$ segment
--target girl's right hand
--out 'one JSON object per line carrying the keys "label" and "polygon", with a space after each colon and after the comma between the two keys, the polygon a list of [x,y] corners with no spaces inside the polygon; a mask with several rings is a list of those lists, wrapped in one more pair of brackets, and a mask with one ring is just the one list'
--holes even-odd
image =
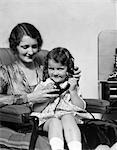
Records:
{"label": "girl's right hand", "polygon": [[77,79],[79,82],[79,80],[81,76],[81,69],[80,71],[79,67],[75,66],[74,71],[74,73],[73,77]]}

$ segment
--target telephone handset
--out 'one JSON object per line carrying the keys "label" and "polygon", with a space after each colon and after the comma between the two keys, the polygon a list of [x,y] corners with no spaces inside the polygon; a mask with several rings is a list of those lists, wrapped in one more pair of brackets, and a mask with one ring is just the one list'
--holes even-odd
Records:
{"label": "telephone handset", "polygon": [[57,83],[55,83],[57,89],[59,89],[59,91],[50,92],[49,94],[57,94],[61,95],[63,93],[67,90],[69,89],[70,85],[66,80],[65,82],[60,85]]}

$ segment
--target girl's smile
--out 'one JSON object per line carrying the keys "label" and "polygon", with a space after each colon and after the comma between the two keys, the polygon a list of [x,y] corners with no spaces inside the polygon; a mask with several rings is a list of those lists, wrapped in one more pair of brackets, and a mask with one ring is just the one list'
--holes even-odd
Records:
{"label": "girl's smile", "polygon": [[49,59],[48,62],[48,71],[49,77],[53,80],[58,83],[60,83],[64,82],[67,76],[67,66],[64,66],[60,64],[62,63],[58,63],[53,60],[54,59]]}

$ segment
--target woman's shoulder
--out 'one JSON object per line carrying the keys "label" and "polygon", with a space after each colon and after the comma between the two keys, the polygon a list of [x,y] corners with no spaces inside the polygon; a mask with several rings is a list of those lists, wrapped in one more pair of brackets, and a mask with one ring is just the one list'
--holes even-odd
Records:
{"label": "woman's shoulder", "polygon": [[5,65],[1,64],[0,67],[0,74],[3,73],[7,72],[8,68],[8,65]]}
{"label": "woman's shoulder", "polygon": [[16,73],[18,69],[17,70],[17,65],[14,63],[7,65],[0,65],[0,75],[3,74],[12,74]]}
{"label": "woman's shoulder", "polygon": [[13,73],[14,71],[15,73],[18,69],[17,63],[15,62],[13,63],[12,63],[6,66],[7,70]]}
{"label": "woman's shoulder", "polygon": [[12,68],[11,65],[0,65],[0,78],[1,80],[5,80],[6,82],[10,80],[8,79],[9,77],[10,74],[10,77],[12,73],[13,75],[13,69],[10,68]]}

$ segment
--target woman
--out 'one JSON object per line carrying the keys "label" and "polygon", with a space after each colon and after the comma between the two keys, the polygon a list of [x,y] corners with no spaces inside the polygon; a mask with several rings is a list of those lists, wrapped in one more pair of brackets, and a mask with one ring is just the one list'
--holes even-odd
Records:
{"label": "woman", "polygon": [[11,104],[18,103],[16,104],[27,103],[33,103],[38,100],[42,100],[42,99],[46,101],[49,97],[55,97],[58,95],[52,94],[53,95],[47,94],[50,91],[46,90],[42,92],[41,89],[36,88],[36,91],[35,88],[41,81],[42,71],[41,66],[37,63],[35,58],[37,53],[39,52],[43,42],[41,36],[39,32],[33,25],[26,23],[21,23],[16,26],[12,31],[9,38],[10,48],[13,53],[17,58],[17,59],[13,64],[6,66],[1,66],[0,71],[0,93],[3,94],[13,95],[14,97],[12,100],[11,98],[12,102],[7,102]]}
{"label": "woman", "polygon": [[[4,94],[4,98],[0,101],[1,102],[9,104],[20,104],[25,103],[31,106],[36,102],[36,103],[41,101],[45,102],[49,102],[49,101],[52,97],[54,98],[58,96],[58,94],[49,94],[47,93],[58,91],[58,89],[48,89],[42,90],[44,89],[40,86],[40,82],[42,79],[42,67],[38,62],[36,58],[37,53],[39,52],[43,43],[43,41],[40,33],[32,24],[26,23],[20,23],[15,26],[12,30],[9,38],[9,42],[10,48],[12,52],[17,59],[14,63],[7,66],[3,65],[1,65],[0,70],[0,94]],[[74,72],[77,74],[73,76],[79,80],[80,75],[80,71],[78,69]],[[8,94],[9,96],[9,100],[5,100],[5,93],[7,97],[6,99],[8,99]],[[10,100],[11,95],[12,97]]]}

